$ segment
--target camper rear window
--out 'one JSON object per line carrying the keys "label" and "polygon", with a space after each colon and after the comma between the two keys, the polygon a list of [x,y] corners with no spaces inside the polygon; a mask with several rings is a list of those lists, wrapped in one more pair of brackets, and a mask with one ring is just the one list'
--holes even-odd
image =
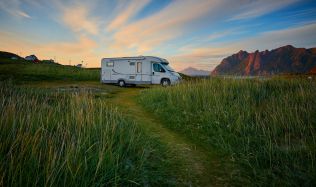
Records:
{"label": "camper rear window", "polygon": [[114,66],[114,62],[107,62],[106,65],[108,67],[113,67]]}

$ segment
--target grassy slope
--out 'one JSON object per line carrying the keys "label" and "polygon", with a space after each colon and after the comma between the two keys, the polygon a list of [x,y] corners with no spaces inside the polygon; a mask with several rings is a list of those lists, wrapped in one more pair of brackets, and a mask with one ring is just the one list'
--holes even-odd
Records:
{"label": "grassy slope", "polygon": [[51,80],[74,81],[100,81],[100,70],[95,68],[91,69],[78,68],[71,66],[64,66],[56,64],[36,64],[23,60],[13,60],[4,58],[0,58],[0,80],[12,79],[19,82],[32,81],[44,81]]}
{"label": "grassy slope", "polygon": [[0,124],[1,128],[0,139],[0,186],[31,186],[35,185],[64,186],[145,185],[170,185],[175,184],[176,180],[173,173],[169,172],[170,164],[167,157],[168,149],[156,139],[145,134],[143,130],[132,120],[121,114],[113,104],[108,102],[108,98],[115,96],[122,89],[109,85],[100,85],[99,80],[99,69],[82,69],[57,65],[45,64],[33,64],[23,61],[9,61],[0,61],[0,78],[11,81],[0,81]]}
{"label": "grassy slope", "polygon": [[234,161],[241,170],[235,173],[237,180],[261,185],[310,185],[315,184],[316,180],[315,172],[316,144],[315,134],[316,118],[316,83],[308,80],[256,80],[213,79],[209,80],[194,81],[168,88],[158,88],[145,91],[140,98],[141,104],[161,118],[168,127],[182,133],[200,145],[210,150],[215,149],[230,157]]}
{"label": "grassy slope", "polygon": [[[52,149],[51,154],[57,154],[59,143],[64,141],[69,147],[75,141],[83,148],[70,150],[69,156],[62,155],[58,158],[46,159],[49,155],[44,153],[33,159],[31,164],[26,155],[15,151],[12,157],[4,156],[2,162],[14,162],[18,167],[4,164],[1,169],[2,179],[2,184],[10,184],[14,185],[25,184],[32,184],[31,178],[37,180],[39,185],[45,183],[55,185],[63,183],[74,185],[99,184],[126,184],[130,185],[134,182],[143,185],[151,184],[168,185],[183,185],[210,184],[217,185],[227,183],[226,179],[220,179],[218,173],[225,173],[220,164],[215,160],[208,160],[215,156],[210,153],[204,153],[202,149],[197,149],[195,145],[186,140],[182,137],[163,128],[158,119],[153,118],[134,102],[135,97],[139,94],[139,90],[129,89],[122,89],[118,87],[107,85],[103,85],[83,74],[76,74],[76,71],[86,71],[82,69],[45,64],[32,64],[23,61],[18,62],[1,63],[0,71],[12,78],[13,82],[18,82],[20,86],[10,90],[14,95],[24,89],[34,95],[29,95],[22,91],[19,99],[8,94],[1,95],[8,100],[12,100],[14,105],[20,105],[18,110],[13,109],[3,114],[1,124],[5,126],[7,131],[18,131],[25,127],[25,123],[32,124],[31,131],[21,132],[14,136],[22,136],[18,142],[36,141],[39,137],[45,146],[41,147],[32,144],[28,146],[24,145],[24,150],[37,154],[44,152],[48,149]],[[75,168],[76,172],[59,162],[70,160],[72,152],[77,152],[77,162],[81,163],[84,158],[81,154],[90,146],[94,146],[94,142],[84,142],[81,138],[94,139],[95,134],[100,137],[99,133],[105,133],[102,136],[115,136],[111,142],[126,136],[126,140],[114,145],[111,149],[97,150],[95,154],[90,153],[89,158],[96,160],[101,159],[99,155],[114,155],[103,168],[100,172],[104,172],[106,176],[95,179],[95,163],[83,164],[85,168]],[[58,142],[54,145],[47,145],[47,138],[41,131],[43,125],[58,129],[57,136],[62,138],[53,138],[49,141]],[[6,155],[6,151],[13,148],[15,142],[8,136],[2,135],[1,139],[6,145],[1,147],[2,155]],[[124,123],[114,135],[110,135],[103,131],[100,125],[108,122],[110,127],[116,127],[116,124]],[[24,121],[18,118],[25,118],[27,113],[22,112],[28,103],[33,103],[34,112],[30,112],[28,120]],[[101,120],[98,114],[103,109],[116,118],[110,121],[107,116]],[[55,118],[47,112],[45,99],[51,101],[58,106],[50,106],[50,111],[54,113]],[[123,164],[131,160],[133,167],[131,173],[127,174]],[[73,133],[75,137],[80,134],[80,139],[76,138],[71,140],[67,139],[63,133]],[[59,170],[57,174],[46,169],[46,173],[38,172],[38,167]],[[133,148],[135,152],[120,152],[126,145]],[[82,127],[91,125],[98,126],[99,132]],[[74,120],[78,110],[82,111],[80,119],[87,119],[83,121]],[[120,111],[124,113],[124,117],[115,109],[106,107],[112,105],[120,107]],[[37,97],[44,93],[44,102],[38,102]],[[78,101],[89,104],[78,105],[70,104]],[[45,123],[40,124],[35,121],[40,117]],[[16,125],[10,128],[11,123],[17,119]],[[75,128],[79,122],[80,130],[70,130]],[[95,124],[95,119],[104,121],[99,124]],[[8,106],[4,104],[0,108],[4,111]],[[113,164],[115,158],[119,159],[117,165]],[[26,132],[30,141],[23,138]],[[85,176],[79,180],[79,174]],[[58,119],[61,124],[57,123],[54,119]],[[18,181],[17,176],[23,176]],[[136,124],[142,128],[135,128]],[[54,133],[48,129],[49,134]],[[86,70],[92,73],[96,71]],[[27,171],[33,171],[26,175]],[[213,175],[205,175],[206,172]],[[47,175],[53,175],[52,179]],[[64,93],[68,96],[63,98]],[[147,135],[143,134],[144,129]],[[96,103],[101,103],[102,107]],[[129,136],[134,137],[129,140]],[[48,160],[43,162],[39,160]],[[39,134],[34,133],[39,131]]]}
{"label": "grassy slope", "polygon": [[[1,123],[9,133],[1,133],[1,162],[5,163],[0,167],[2,184],[32,184],[33,178],[40,184],[46,183],[55,185],[63,183],[72,185],[101,184],[111,184],[130,185],[135,182],[142,185],[151,184],[178,184],[178,180],[185,184],[205,184],[209,182],[215,184],[224,184],[230,178],[215,170],[222,166],[218,160],[212,163],[205,155],[213,155],[214,151],[220,151],[238,165],[240,171],[234,170],[230,173],[234,179],[245,184],[255,182],[259,184],[311,184],[315,182],[315,175],[313,174],[315,157],[315,115],[315,82],[312,86],[307,82],[272,81],[262,82],[253,80],[192,80],[193,82],[170,88],[156,88],[145,92],[141,100],[142,104],[150,111],[155,111],[156,117],[150,112],[145,112],[131,100],[134,95],[113,86],[99,85],[99,69],[81,69],[73,67],[47,64],[32,64],[24,61],[0,60],[0,79],[11,79],[27,88],[27,92],[14,89],[7,93],[8,89],[2,87],[0,96],[13,102],[10,106],[4,101],[1,106]],[[109,148],[99,144],[96,153],[88,153],[89,158],[100,161],[100,155],[114,155],[111,159],[101,161],[102,169],[95,171],[98,166],[97,161],[75,168],[75,164],[69,160],[77,155],[78,163],[86,162],[86,150],[94,146],[93,142],[84,142],[83,139],[94,139],[95,136],[112,138],[108,141],[121,142]],[[57,158],[46,159],[49,154],[58,154],[58,148],[62,142],[69,147],[77,142],[83,148],[72,149]],[[169,141],[173,143],[178,153],[183,149],[181,158],[170,158],[169,148],[163,146]],[[193,166],[190,172],[176,170],[177,166],[170,163],[183,160],[188,164],[183,168]],[[189,140],[163,128],[164,125],[180,132],[204,148],[196,148]],[[48,135],[57,132],[42,130],[42,124],[53,129],[59,129],[56,138],[49,136],[54,145],[48,145]],[[130,111],[130,115],[122,114],[109,106],[113,105],[121,107],[122,112]],[[17,145],[26,152],[13,152],[8,154],[7,150],[13,150]],[[111,134],[99,125],[107,123],[112,129]],[[100,119],[100,110],[104,110],[110,116]],[[84,122],[76,120],[78,110],[84,112],[80,114]],[[9,136],[19,132],[20,139],[16,140]],[[80,138],[70,139],[66,136],[67,132],[75,136]],[[127,94],[124,101],[118,93]],[[29,108],[35,108],[26,119]],[[120,146],[133,148],[126,152]],[[32,124],[30,129],[25,130],[26,124]],[[99,131],[85,127],[96,126]],[[23,142],[35,142],[30,145],[23,144]],[[36,145],[37,141],[41,141],[43,146]],[[52,106],[45,101],[54,101]],[[148,137],[147,133],[159,139]],[[45,173],[39,172],[46,167]],[[40,125],[38,119],[45,122]],[[60,124],[53,119],[60,119]],[[94,121],[104,120],[99,124]],[[18,180],[19,172],[23,175]],[[93,171],[100,176],[92,175]],[[110,96],[114,100],[107,101]],[[73,111],[65,114],[65,110]],[[127,137],[128,141],[120,140]],[[48,149],[53,151],[45,154]],[[142,127],[136,127],[135,122]],[[130,167],[130,160],[134,163]],[[68,123],[73,120],[77,123]],[[35,158],[28,156],[34,154]],[[60,168],[57,173],[55,168]],[[33,89],[40,87],[44,89]]]}

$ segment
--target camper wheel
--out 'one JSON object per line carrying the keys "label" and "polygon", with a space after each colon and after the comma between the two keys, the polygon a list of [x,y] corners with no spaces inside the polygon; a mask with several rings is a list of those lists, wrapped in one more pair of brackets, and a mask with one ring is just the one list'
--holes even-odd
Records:
{"label": "camper wheel", "polygon": [[164,86],[169,86],[170,84],[170,80],[166,78],[165,78],[161,80],[161,85]]}
{"label": "camper wheel", "polygon": [[119,84],[120,87],[124,87],[125,85],[125,81],[123,80],[119,80],[118,84]]}

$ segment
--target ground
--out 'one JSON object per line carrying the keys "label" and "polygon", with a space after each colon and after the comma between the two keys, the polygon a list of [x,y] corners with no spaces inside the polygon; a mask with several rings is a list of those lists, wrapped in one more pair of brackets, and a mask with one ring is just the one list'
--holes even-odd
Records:
{"label": "ground", "polygon": [[169,153],[176,156],[174,162],[181,162],[180,171],[176,171],[179,183],[190,186],[224,186],[228,184],[229,176],[230,171],[227,171],[227,165],[223,166],[224,165],[218,155],[214,151],[206,149],[196,144],[181,134],[167,128],[165,126],[162,121],[150,112],[145,110],[136,100],[144,89],[150,89],[150,87],[145,87],[141,86],[121,88],[114,85],[105,85],[95,81],[84,81],[80,82],[70,81],[44,81],[39,82],[30,82],[20,85],[25,87],[40,88],[44,88],[61,91],[70,92],[75,92],[80,90],[84,90],[92,92],[97,96],[107,97],[109,103],[116,107],[128,118],[133,120],[139,125],[151,136],[157,138],[169,148],[173,153]]}
{"label": "ground", "polygon": [[219,177],[224,175],[225,171],[221,166],[221,164],[215,153],[205,149],[193,143],[182,135],[174,131],[172,131],[164,127],[164,124],[156,117],[151,113],[143,109],[137,102],[137,96],[139,95],[143,88],[127,88],[119,91],[111,100],[112,103],[120,108],[126,114],[133,119],[145,129],[152,136],[158,136],[160,140],[169,146],[170,150],[174,150],[176,154],[180,159],[184,161],[184,173],[181,174],[185,176],[179,176],[183,183],[188,185],[211,186],[222,186],[229,181],[227,181],[223,178]]}

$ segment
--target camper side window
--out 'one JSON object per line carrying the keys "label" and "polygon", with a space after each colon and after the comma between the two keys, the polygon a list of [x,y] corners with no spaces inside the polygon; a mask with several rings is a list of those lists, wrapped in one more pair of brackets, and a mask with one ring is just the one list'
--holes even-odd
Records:
{"label": "camper side window", "polygon": [[107,62],[106,65],[108,67],[114,67],[114,62]]}
{"label": "camper side window", "polygon": [[142,63],[141,62],[137,62],[137,73],[141,73],[142,69],[141,70],[142,66]]}
{"label": "camper side window", "polygon": [[153,63],[153,68],[155,72],[165,72],[165,71],[161,66],[160,64],[155,63],[154,65]]}

